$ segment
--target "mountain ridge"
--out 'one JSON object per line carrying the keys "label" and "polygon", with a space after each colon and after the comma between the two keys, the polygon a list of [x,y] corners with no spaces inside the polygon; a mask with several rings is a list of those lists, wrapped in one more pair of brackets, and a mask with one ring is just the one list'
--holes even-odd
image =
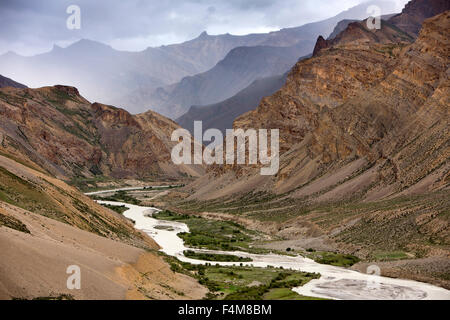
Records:
{"label": "mountain ridge", "polygon": [[[326,34],[332,31],[336,24],[341,20],[347,18],[365,18],[367,4],[358,6],[329,19],[299,27],[285,29],[267,34],[254,34],[247,36],[234,36],[230,35],[216,36],[205,35],[181,44],[154,48],[148,48],[140,52],[123,52],[115,50],[105,50],[105,45],[97,46],[101,50],[89,50],[81,52],[71,49],[58,49],[52,54],[43,54],[32,57],[21,57],[17,55],[1,55],[0,60],[0,73],[13,76],[17,81],[26,83],[32,87],[50,86],[57,84],[64,84],[77,87],[83,95],[93,101],[101,101],[108,104],[120,106],[133,113],[139,113],[152,107],[152,101],[146,99],[145,93],[163,87],[169,86],[180,81],[185,77],[205,72],[212,68],[227,55],[229,51],[237,47],[259,45],[285,47],[292,46],[300,41],[306,41],[305,46],[306,54],[312,52],[315,40],[319,34]],[[393,3],[385,1],[372,1],[389,11],[394,9]],[[91,40],[85,40],[80,43],[85,44]],[[45,78],[39,77],[45,73]],[[169,116],[177,118],[174,114]],[[132,93],[137,93],[137,97]]]}
{"label": "mountain ridge", "polygon": [[202,173],[201,167],[175,166],[171,163],[171,147],[175,144],[170,141],[172,132],[180,127],[176,123],[151,111],[134,116],[122,109],[98,103],[92,104],[81,96],[76,88],[64,86],[55,86],[36,89],[24,89],[6,88],[0,89],[0,115],[0,130],[5,151],[18,155],[23,155],[47,170],[52,174],[65,180],[77,177],[91,178],[99,175],[118,178],[140,178],[162,176],[179,178],[185,175],[195,176]]}

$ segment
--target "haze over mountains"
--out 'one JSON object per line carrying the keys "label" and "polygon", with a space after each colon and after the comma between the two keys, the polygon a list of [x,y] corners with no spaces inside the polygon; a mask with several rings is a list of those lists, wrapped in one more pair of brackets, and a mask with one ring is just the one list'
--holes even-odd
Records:
{"label": "haze over mountains", "polygon": [[[233,63],[246,56],[250,60],[253,53],[259,54],[257,50],[242,48],[226,59],[233,48],[261,46],[286,48],[287,51],[292,51],[292,46],[298,48],[297,59],[312,52],[317,35],[329,35],[338,22],[344,19],[363,19],[367,17],[367,8],[371,3],[359,5],[330,19],[294,28],[290,28],[266,34],[253,34],[245,36],[222,35],[211,36],[204,33],[195,39],[181,44],[147,49],[141,52],[123,52],[115,50],[108,46],[90,40],[82,40],[66,48],[55,47],[51,52],[31,57],[23,57],[10,52],[0,57],[0,73],[32,87],[63,84],[77,87],[83,96],[90,100],[120,106],[133,113],[143,112],[151,109],[174,119],[180,116],[194,104],[210,104],[229,98],[259,78],[268,75],[267,71],[260,74],[256,71],[238,88],[228,87],[228,96],[210,94],[204,100],[193,99],[188,95],[186,99],[187,103],[181,103],[184,88],[196,88],[197,78],[182,79],[206,72],[224,59],[224,63]],[[275,54],[274,67],[267,66],[267,70],[277,72],[268,76],[281,75],[290,68],[280,71],[277,61],[291,53],[284,53],[279,56],[281,49],[265,48]],[[391,1],[372,1],[383,8],[383,12],[392,13],[395,7]],[[224,74],[224,79],[232,79]],[[216,87],[214,92],[221,92]],[[215,78],[216,83],[221,79]],[[296,61],[291,61],[292,66]]]}
{"label": "haze over mountains", "polygon": [[203,130],[207,130],[213,128],[219,129],[225,134],[227,129],[232,128],[234,120],[239,116],[255,108],[259,103],[261,98],[273,94],[281,88],[285,83],[287,77],[287,73],[280,76],[273,76],[256,80],[249,86],[232,97],[219,103],[205,106],[192,106],[187,113],[176,120],[182,127],[193,133],[193,126],[195,121],[202,121]]}
{"label": "haze over mountains", "polygon": [[24,88],[26,88],[26,86],[4,76],[0,75],[0,88],[7,87]]}
{"label": "haze over mountains", "polygon": [[[448,130],[443,129],[441,136],[432,134],[438,127],[448,125],[448,91],[446,74],[449,62],[448,29],[450,4],[446,6],[447,12],[426,22],[417,40],[389,22],[383,22],[381,30],[368,30],[364,22],[353,22],[333,40],[327,41],[320,37],[317,42],[315,56],[298,62],[290,72],[285,85],[277,93],[263,99],[257,108],[237,118],[234,123],[234,128],[280,128],[282,157],[286,161],[277,178],[264,178],[272,191],[286,192],[297,188],[319,176],[329,169],[337,170],[343,164],[363,158],[367,161],[388,161],[390,166],[396,166],[396,183],[405,184],[400,191],[425,178],[407,180],[398,178],[400,174],[427,175],[431,169],[429,165],[413,157],[399,156],[397,152],[413,152],[429,147],[442,156],[439,162],[435,162],[436,168],[441,167],[448,159]],[[400,170],[404,165],[395,163],[397,157],[399,162],[406,161],[418,162],[422,169]],[[419,123],[431,131],[429,135],[412,129],[410,123]],[[265,184],[243,179],[244,185],[266,188]],[[423,139],[428,138],[434,141],[428,144],[418,139],[418,135]],[[226,189],[218,188],[218,194],[227,193]],[[207,187],[208,192],[213,198],[213,188]],[[437,138],[444,139],[443,143],[434,143]],[[227,184],[231,191],[237,184]],[[240,174],[236,177],[241,178],[243,172],[239,168]],[[215,178],[213,184],[219,184]],[[232,173],[236,168],[229,168]],[[429,0],[428,6],[434,2]],[[437,148],[443,148],[439,153]],[[406,10],[403,15],[410,13]]]}

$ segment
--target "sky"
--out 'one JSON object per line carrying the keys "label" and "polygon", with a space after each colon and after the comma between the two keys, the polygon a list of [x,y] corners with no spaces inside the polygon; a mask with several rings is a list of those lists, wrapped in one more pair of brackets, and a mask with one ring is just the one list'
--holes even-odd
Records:
{"label": "sky", "polygon": [[[178,43],[195,38],[205,30],[211,35],[228,33],[238,35],[253,33],[263,33],[287,27],[301,26],[306,23],[322,20],[331,17],[356,5],[365,2],[365,0],[125,0],[0,0],[0,54],[11,51],[27,56],[49,51],[55,44],[63,48],[80,39],[89,39],[108,44],[117,50],[139,51],[149,47]],[[69,29],[66,24],[71,15],[67,13],[67,8],[72,5],[77,5],[80,9],[80,29]],[[396,3],[399,12],[409,0],[390,0]]]}

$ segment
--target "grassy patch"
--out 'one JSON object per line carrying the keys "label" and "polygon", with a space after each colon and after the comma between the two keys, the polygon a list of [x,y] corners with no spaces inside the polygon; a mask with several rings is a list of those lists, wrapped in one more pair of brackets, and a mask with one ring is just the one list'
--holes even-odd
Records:
{"label": "grassy patch", "polygon": [[128,210],[129,209],[125,206],[120,206],[105,204],[103,204],[101,205],[117,213],[122,214]]}
{"label": "grassy patch", "polygon": [[315,300],[327,300],[325,299],[315,298],[303,296],[287,288],[277,288],[275,289],[271,289],[266,293],[263,296],[263,300]]}
{"label": "grassy patch", "polygon": [[175,221],[179,221],[187,224],[190,230],[190,233],[180,233],[179,235],[184,241],[186,245],[195,248],[199,248],[213,250],[236,251],[249,249],[249,243],[253,241],[256,236],[256,233],[247,230],[234,222],[209,220],[192,216],[184,215],[180,215],[166,210],[156,214],[153,217],[160,220]]}
{"label": "grassy patch", "polygon": [[23,223],[19,220],[11,216],[4,215],[0,213],[0,226],[8,227],[8,228],[12,229],[25,233],[29,234],[31,233],[24,223]]}
{"label": "grassy patch", "polygon": [[0,167],[0,201],[2,201],[29,211],[38,213],[45,216],[59,221],[64,222],[63,214],[55,201],[38,185],[25,180],[8,171],[2,167]]}
{"label": "grassy patch", "polygon": [[122,202],[134,205],[140,205],[141,201],[131,196],[125,191],[121,190],[122,191],[117,191],[114,195],[107,197],[92,197],[98,200],[108,201],[117,202]]}
{"label": "grassy patch", "polygon": [[[46,296],[33,298],[30,300],[37,301],[60,301],[67,300],[65,301],[75,300],[73,296],[69,294],[59,294],[61,295],[53,296]],[[20,298],[14,298],[11,300],[28,300],[30,299]]]}
{"label": "grassy patch", "polygon": [[[171,267],[172,271],[185,274],[198,279],[199,283],[207,287],[210,291],[206,299],[213,300],[268,300],[272,299],[289,300],[294,300],[315,299],[297,295],[291,290],[292,288],[302,286],[312,280],[320,278],[319,274],[271,268],[242,267],[226,267],[209,264],[205,265],[193,265],[188,263],[182,262],[175,258],[162,254]],[[284,292],[279,289],[286,289]],[[289,291],[293,293],[288,295]]]}
{"label": "grassy patch", "polygon": [[250,258],[248,258],[240,257],[232,255],[215,254],[203,253],[196,252],[189,250],[188,250],[183,253],[186,257],[198,260],[208,261],[221,262],[251,262],[254,261]]}
{"label": "grassy patch", "polygon": [[336,266],[341,267],[350,267],[355,264],[359,262],[361,260],[357,257],[352,255],[341,254],[330,252],[313,252],[308,255],[308,257],[312,259],[318,263]]}

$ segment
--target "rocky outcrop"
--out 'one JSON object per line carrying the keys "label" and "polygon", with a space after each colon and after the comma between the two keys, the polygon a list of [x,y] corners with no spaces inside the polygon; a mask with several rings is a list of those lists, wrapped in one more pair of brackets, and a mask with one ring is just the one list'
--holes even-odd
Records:
{"label": "rocky outcrop", "polygon": [[411,0],[405,7],[401,13],[389,19],[389,22],[401,29],[405,31],[412,36],[417,37],[420,31],[423,21],[428,18],[432,17],[445,11],[450,9],[450,2],[446,0]]}

